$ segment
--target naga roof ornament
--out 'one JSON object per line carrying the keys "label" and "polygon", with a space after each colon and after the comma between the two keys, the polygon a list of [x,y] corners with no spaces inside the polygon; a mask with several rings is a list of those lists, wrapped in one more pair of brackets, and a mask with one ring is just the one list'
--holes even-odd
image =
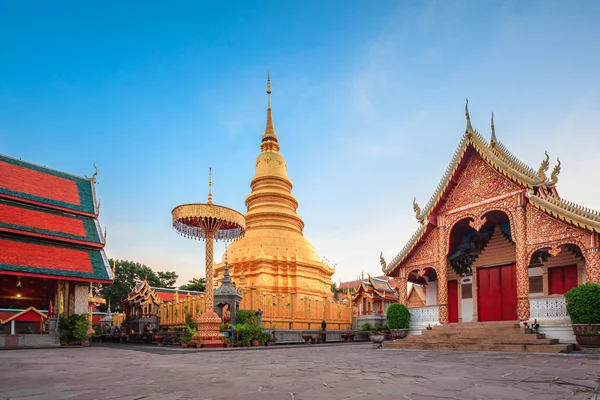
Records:
{"label": "naga roof ornament", "polygon": [[472,127],[469,113],[468,108],[468,98],[466,98],[465,111],[465,115],[467,122],[466,130],[465,133],[469,133],[473,132],[473,127]]}
{"label": "naga roof ornament", "polygon": [[545,158],[542,162],[537,172],[537,176],[540,182],[540,183],[544,183],[547,179],[547,175],[544,173],[548,170],[549,166],[549,156],[546,150],[545,152]]}
{"label": "naga roof ornament", "polygon": [[497,142],[497,141],[495,133],[494,118],[494,114],[492,111],[491,120],[491,132],[490,146],[494,148]]}
{"label": "naga roof ornament", "polygon": [[423,222],[424,218],[421,214],[421,210],[417,202],[416,201],[416,196],[413,201],[413,211],[415,212],[415,216],[417,220],[421,223]]}
{"label": "naga roof ornament", "polygon": [[550,185],[553,186],[558,182],[558,174],[560,173],[561,169],[561,163],[559,158],[557,158],[557,164],[554,168],[551,174],[551,178]]}

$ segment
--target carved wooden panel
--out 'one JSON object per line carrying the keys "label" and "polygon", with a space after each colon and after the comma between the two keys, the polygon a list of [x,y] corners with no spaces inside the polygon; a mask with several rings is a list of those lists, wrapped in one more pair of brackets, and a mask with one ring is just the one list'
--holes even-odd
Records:
{"label": "carved wooden panel", "polygon": [[424,242],[417,246],[412,255],[408,257],[406,261],[402,265],[406,267],[412,267],[425,264],[432,264],[436,262],[436,256],[437,238],[436,231],[431,231],[427,236]]}
{"label": "carved wooden panel", "polygon": [[440,212],[445,212],[463,206],[483,201],[496,196],[509,193],[521,189],[518,185],[514,183],[499,173],[490,166],[478,154],[473,154],[467,162],[465,169],[459,175],[456,186],[451,191],[446,202],[442,207]]}
{"label": "carved wooden panel", "polygon": [[558,243],[571,243],[579,245],[582,251],[585,251],[584,239],[590,235],[581,229],[556,219],[529,204],[527,206],[527,234],[529,253],[535,248],[539,248],[539,244],[547,245],[551,244],[555,245]]}

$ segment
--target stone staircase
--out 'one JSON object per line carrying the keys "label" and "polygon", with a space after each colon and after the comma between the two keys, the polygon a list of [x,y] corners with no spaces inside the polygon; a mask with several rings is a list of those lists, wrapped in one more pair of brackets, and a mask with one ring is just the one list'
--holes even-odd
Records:
{"label": "stone staircase", "polygon": [[496,351],[519,352],[562,353],[568,353],[575,349],[573,344],[559,344],[558,339],[546,339],[544,334],[532,333],[531,329],[522,328],[517,321],[502,321],[500,322],[483,322],[453,323],[435,327],[431,330],[423,330],[421,335],[411,335],[404,339],[400,339],[393,342],[385,342],[382,347],[389,349],[416,349],[439,350],[472,351]]}

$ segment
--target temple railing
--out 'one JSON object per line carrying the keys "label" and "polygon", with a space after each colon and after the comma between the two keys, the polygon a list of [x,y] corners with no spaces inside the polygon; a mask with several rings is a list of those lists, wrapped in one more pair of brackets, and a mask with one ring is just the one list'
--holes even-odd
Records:
{"label": "temple railing", "polygon": [[416,326],[426,326],[428,323],[433,325],[439,323],[439,308],[436,304],[432,306],[418,307],[414,307],[408,308],[411,315],[411,327]]}
{"label": "temple railing", "polygon": [[534,297],[530,297],[530,318],[542,320],[547,319],[569,319],[566,307],[566,301],[563,295],[550,295],[552,296]]}

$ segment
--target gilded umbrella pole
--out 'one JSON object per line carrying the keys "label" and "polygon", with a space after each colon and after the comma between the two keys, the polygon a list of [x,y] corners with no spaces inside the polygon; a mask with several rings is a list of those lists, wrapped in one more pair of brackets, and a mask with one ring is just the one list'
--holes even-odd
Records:
{"label": "gilded umbrella pole", "polygon": [[232,209],[214,204],[212,200],[212,175],[210,171],[208,202],[204,203],[186,204],[179,206],[172,210],[173,226],[178,233],[186,237],[198,240],[205,240],[206,251],[205,256],[205,278],[206,282],[205,297],[206,310],[198,319],[198,338],[202,347],[223,347],[219,326],[221,319],[214,311],[214,294],[213,279],[214,257],[214,240],[232,241],[240,237],[245,233],[245,219],[242,214]]}
{"label": "gilded umbrella pole", "polygon": [[213,276],[214,254],[214,234],[207,234],[205,241],[205,249],[206,247],[205,255],[206,261],[205,265],[206,269],[205,280],[205,303],[207,311],[214,310],[214,297]]}

